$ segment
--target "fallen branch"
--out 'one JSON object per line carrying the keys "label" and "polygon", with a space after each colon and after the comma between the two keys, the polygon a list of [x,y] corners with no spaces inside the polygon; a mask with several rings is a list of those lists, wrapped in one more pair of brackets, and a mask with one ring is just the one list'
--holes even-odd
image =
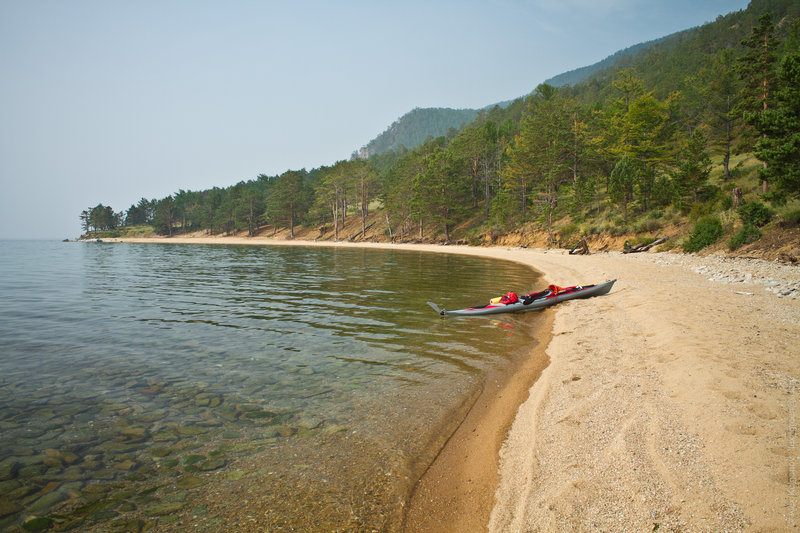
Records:
{"label": "fallen branch", "polygon": [[589,249],[588,244],[585,239],[586,238],[582,238],[569,252],[570,255],[589,255],[590,253]]}
{"label": "fallen branch", "polygon": [[[351,236],[347,239],[349,242],[353,242],[358,238],[365,232],[363,231],[358,231],[357,233]],[[365,230],[369,230],[373,226],[375,225],[375,222],[374,222],[366,226]]]}
{"label": "fallen branch", "polygon": [[663,237],[657,239],[650,243],[646,244],[642,244],[635,246],[631,247],[629,243],[626,241],[624,246],[623,253],[635,253],[647,251],[653,247],[663,243],[667,241],[669,237]]}

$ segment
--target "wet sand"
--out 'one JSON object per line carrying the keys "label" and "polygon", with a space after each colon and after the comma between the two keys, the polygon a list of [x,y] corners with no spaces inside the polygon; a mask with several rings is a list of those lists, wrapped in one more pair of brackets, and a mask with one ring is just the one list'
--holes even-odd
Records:
{"label": "wet sand", "polygon": [[[564,286],[619,279],[610,295],[562,303],[553,310],[552,338],[545,350],[550,362],[537,381],[535,368],[513,373],[523,391],[488,381],[486,390],[499,389],[482,408],[480,400],[418,485],[408,510],[407,531],[425,530],[421,516],[437,531],[788,531],[798,527],[797,385],[800,375],[800,299],[778,297],[758,284],[758,276],[734,283],[718,281],[704,269],[726,268],[707,258],[660,259],[664,254],[570,256],[561,251],[404,245],[405,249],[489,256],[525,263],[544,273],[544,280]],[[800,268],[744,263],[740,267],[773,273],[782,282],[800,282]],[[236,244],[285,244],[267,239],[169,239],[169,242],[206,242]],[[497,482],[488,472],[498,464],[496,449],[500,450]],[[474,420],[499,420],[493,430]],[[514,420],[507,434],[501,413]]]}
{"label": "wet sand", "polygon": [[468,532],[485,530],[494,501],[494,495],[498,482],[499,452],[519,407],[528,395],[528,391],[549,362],[545,350],[552,325],[554,314],[548,311],[541,314],[541,321],[536,328],[543,341],[530,352],[521,355],[502,373],[488,375],[481,393],[464,420],[417,484],[408,506],[404,527],[406,532]]}

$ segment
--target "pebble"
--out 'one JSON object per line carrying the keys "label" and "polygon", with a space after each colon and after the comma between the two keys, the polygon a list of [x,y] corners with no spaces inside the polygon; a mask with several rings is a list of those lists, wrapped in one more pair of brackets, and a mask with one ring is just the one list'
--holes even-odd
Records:
{"label": "pebble", "polygon": [[641,254],[635,257],[640,260],[649,260],[656,264],[677,265],[702,275],[712,282],[731,284],[748,284],[760,286],[766,291],[783,298],[800,299],[800,266],[786,264],[774,261],[772,262],[760,259],[727,257],[713,255],[707,256],[688,255],[672,253],[660,253],[658,254]]}

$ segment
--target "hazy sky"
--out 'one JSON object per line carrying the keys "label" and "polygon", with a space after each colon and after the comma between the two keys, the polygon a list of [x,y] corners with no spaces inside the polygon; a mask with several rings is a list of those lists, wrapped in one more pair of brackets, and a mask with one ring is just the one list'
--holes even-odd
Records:
{"label": "hazy sky", "polygon": [[180,189],[198,190],[301,168],[309,169],[345,159],[414,107],[477,108],[527,94],[548,77],[602,60],[622,48],[714,20],[718,15],[745,8],[747,0],[625,0],[345,1],[333,2],[284,1],[0,0],[0,238],[74,238],[80,234],[79,213],[98,202],[123,211],[142,197],[162,198]]}

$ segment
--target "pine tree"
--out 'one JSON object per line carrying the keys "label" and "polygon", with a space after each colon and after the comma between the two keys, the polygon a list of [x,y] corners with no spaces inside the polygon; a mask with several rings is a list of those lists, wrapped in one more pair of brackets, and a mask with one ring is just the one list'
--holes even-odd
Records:
{"label": "pine tree", "polygon": [[633,199],[633,193],[634,187],[642,172],[641,165],[632,157],[628,155],[621,158],[611,173],[609,183],[609,194],[612,201],[622,206],[624,220],[627,225],[627,219],[628,205]]}
{"label": "pine tree", "polygon": [[690,197],[692,202],[698,202],[698,193],[702,186],[707,183],[712,166],[709,154],[707,150],[707,140],[701,129],[696,128],[692,133],[686,144],[681,150],[681,157],[678,171],[675,177],[675,187],[677,194],[677,201],[680,205]]}
{"label": "pine tree", "polygon": [[776,106],[760,113],[754,113],[749,118],[762,136],[756,144],[755,154],[767,165],[760,170],[762,178],[769,182],[774,182],[780,191],[792,195],[800,195],[800,53],[786,56],[782,62],[780,73],[780,89],[776,96]]}
{"label": "pine tree", "polygon": [[711,69],[710,78],[703,92],[707,103],[708,123],[711,128],[711,139],[715,146],[723,152],[723,174],[726,181],[730,179],[730,159],[734,140],[741,121],[741,114],[736,112],[740,93],[736,78],[732,68],[735,63],[733,49],[724,49],[715,55]]}
{"label": "pine tree", "polygon": [[[771,14],[767,13],[758,18],[758,25],[752,29],[751,36],[740,43],[747,48],[745,52],[738,60],[737,69],[743,84],[739,109],[751,126],[754,122],[754,114],[766,111],[771,107],[777,75],[776,73],[778,46]],[[753,135],[743,137],[744,144],[743,148],[751,148],[755,140]]]}
{"label": "pine tree", "polygon": [[428,218],[435,223],[441,224],[445,234],[446,241],[450,241],[450,233],[454,225],[465,211],[469,196],[470,182],[468,173],[464,171],[460,161],[453,154],[450,150],[437,147],[426,159],[427,167],[425,171],[418,174],[415,181],[415,193]]}

